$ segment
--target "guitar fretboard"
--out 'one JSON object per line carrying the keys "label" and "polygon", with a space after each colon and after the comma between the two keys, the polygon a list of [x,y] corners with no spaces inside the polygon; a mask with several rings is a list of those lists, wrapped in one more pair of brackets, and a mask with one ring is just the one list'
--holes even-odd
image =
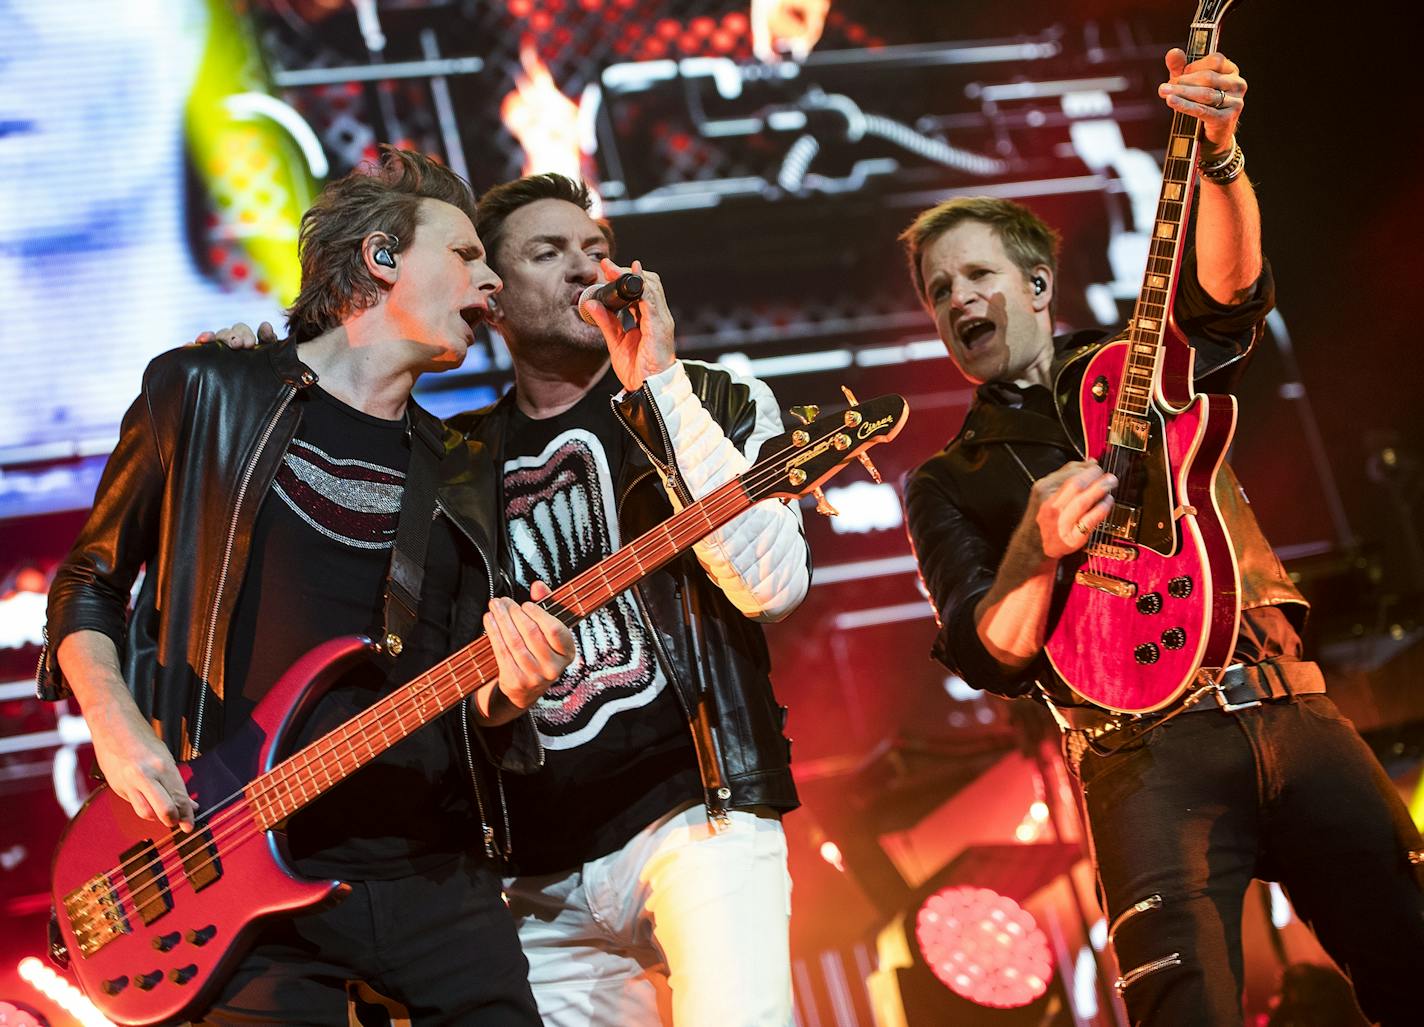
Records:
{"label": "guitar fretboard", "polygon": [[[1129,348],[1115,413],[1135,417],[1145,417],[1150,407],[1168,313],[1175,291],[1193,189],[1198,148],[1198,120],[1181,112],[1173,112],[1158,205],[1153,225],[1144,280],[1128,331]],[[1219,36],[1219,19],[1205,22],[1199,9],[1198,19],[1191,27],[1187,58],[1189,64],[1212,52]]]}

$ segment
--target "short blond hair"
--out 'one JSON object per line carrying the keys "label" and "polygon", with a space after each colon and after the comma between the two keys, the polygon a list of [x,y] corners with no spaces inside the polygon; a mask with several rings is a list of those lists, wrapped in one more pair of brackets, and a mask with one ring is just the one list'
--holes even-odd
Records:
{"label": "short blond hair", "polygon": [[946,232],[966,221],[979,221],[993,229],[1010,258],[1028,278],[1036,267],[1045,266],[1056,276],[1060,235],[1026,207],[1013,201],[988,196],[952,198],[922,212],[897,238],[904,249],[916,295],[929,306],[920,262],[924,250]]}

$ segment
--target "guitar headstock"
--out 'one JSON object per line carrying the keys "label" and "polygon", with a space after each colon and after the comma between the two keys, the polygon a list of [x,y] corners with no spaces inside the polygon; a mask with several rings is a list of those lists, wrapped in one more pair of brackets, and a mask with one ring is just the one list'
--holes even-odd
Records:
{"label": "guitar headstock", "polygon": [[[793,499],[812,493],[853,459],[862,458],[869,448],[892,439],[899,433],[908,417],[908,406],[903,397],[891,394],[853,405],[841,411],[814,417],[801,427],[768,440],[761,447],[758,464],[742,476],[742,484],[754,502],[769,498]],[[796,408],[793,412],[815,410],[811,408]]]}
{"label": "guitar headstock", "polygon": [[1217,26],[1224,17],[1228,9],[1241,0],[1198,0],[1197,12],[1194,21],[1194,26]]}

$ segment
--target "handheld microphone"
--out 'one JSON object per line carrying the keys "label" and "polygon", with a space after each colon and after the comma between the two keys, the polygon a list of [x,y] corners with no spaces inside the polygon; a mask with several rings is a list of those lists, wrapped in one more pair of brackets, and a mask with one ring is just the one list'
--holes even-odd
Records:
{"label": "handheld microphone", "polygon": [[637,302],[641,297],[643,289],[643,280],[641,276],[633,273],[624,273],[612,281],[604,283],[595,283],[585,288],[579,299],[578,307],[581,318],[591,325],[597,324],[584,308],[584,304],[590,301],[597,301],[610,311],[619,311]]}

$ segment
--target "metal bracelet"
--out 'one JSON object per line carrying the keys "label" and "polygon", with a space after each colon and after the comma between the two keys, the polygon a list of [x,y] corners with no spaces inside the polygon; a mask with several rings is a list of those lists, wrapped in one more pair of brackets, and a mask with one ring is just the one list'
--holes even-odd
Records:
{"label": "metal bracelet", "polygon": [[1238,143],[1233,142],[1232,150],[1223,158],[1210,164],[1199,161],[1198,166],[1202,179],[1220,185],[1229,184],[1242,174],[1245,164],[1244,152]]}

